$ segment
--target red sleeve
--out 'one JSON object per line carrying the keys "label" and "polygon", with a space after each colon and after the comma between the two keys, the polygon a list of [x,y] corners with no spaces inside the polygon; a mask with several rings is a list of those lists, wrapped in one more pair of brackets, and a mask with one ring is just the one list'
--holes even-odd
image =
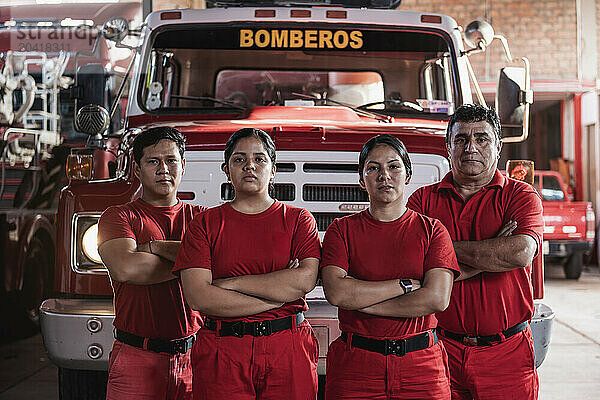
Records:
{"label": "red sleeve", "polygon": [[310,257],[320,259],[321,257],[321,246],[318,234],[318,230],[315,218],[307,210],[301,209],[298,218],[295,232],[292,241],[292,257],[301,260]]}
{"label": "red sleeve", "polygon": [[349,267],[349,255],[346,241],[339,226],[339,220],[335,219],[329,226],[325,234],[323,242],[322,260],[320,266],[321,268],[328,265],[334,265],[348,271]]}
{"label": "red sleeve", "polygon": [[540,248],[542,240],[544,222],[543,221],[543,211],[542,202],[540,196],[534,188],[527,184],[521,183],[518,192],[513,194],[506,213],[505,220],[512,220],[517,222],[517,226],[515,230],[512,234],[514,235],[523,234],[531,236],[536,242],[537,246],[536,255]]}
{"label": "red sleeve", "polygon": [[105,210],[102,214],[98,223],[98,234],[97,241],[99,245],[109,240],[119,238],[131,238],[136,240],[136,235],[132,228],[130,217],[126,211],[118,207],[113,206]]}
{"label": "red sleeve", "polygon": [[207,236],[205,213],[201,213],[191,221],[190,225],[185,233],[180,247],[178,251],[175,263],[172,270],[174,273],[186,268],[199,268],[212,269],[211,256],[211,249],[208,234]]}
{"label": "red sleeve", "polygon": [[447,230],[441,222],[435,219],[434,218],[430,242],[424,261],[424,272],[434,268],[446,268],[452,270],[456,279],[460,275],[460,271],[451,238]]}
{"label": "red sleeve", "polygon": [[422,195],[423,189],[422,187],[413,192],[412,194],[409,198],[407,202],[406,207],[418,213],[426,215],[427,214],[423,212]]}

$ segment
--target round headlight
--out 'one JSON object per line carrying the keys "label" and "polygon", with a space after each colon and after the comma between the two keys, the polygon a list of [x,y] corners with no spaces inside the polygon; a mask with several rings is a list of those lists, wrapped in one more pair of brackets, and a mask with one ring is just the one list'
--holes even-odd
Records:
{"label": "round headlight", "polygon": [[102,264],[102,261],[98,252],[97,245],[98,224],[95,223],[87,229],[83,235],[82,242],[82,246],[84,253],[89,259],[98,264]]}

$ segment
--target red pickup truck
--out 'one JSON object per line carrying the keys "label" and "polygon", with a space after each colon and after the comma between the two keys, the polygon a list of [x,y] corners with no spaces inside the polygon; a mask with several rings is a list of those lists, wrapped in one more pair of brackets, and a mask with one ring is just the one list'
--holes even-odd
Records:
{"label": "red pickup truck", "polygon": [[556,261],[563,263],[564,272],[567,279],[578,279],[581,275],[583,264],[583,254],[588,252],[593,248],[595,233],[595,215],[591,202],[570,201],[567,192],[566,187],[559,173],[552,171],[535,171],[534,185],[541,195],[543,201],[544,233],[543,252],[546,259],[551,262]]}

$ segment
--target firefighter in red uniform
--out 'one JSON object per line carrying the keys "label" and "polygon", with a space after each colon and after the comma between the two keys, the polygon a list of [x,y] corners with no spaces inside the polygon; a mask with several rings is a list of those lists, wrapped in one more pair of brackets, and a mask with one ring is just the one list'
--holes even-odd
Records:
{"label": "firefighter in red uniform", "polygon": [[390,135],[380,135],[368,141],[362,149],[359,159],[359,183],[369,194],[369,208],[362,212],[335,220],[328,229],[324,238],[321,275],[327,299],[339,308],[339,318],[342,335],[330,345],[327,360],[326,399],[450,399],[450,387],[446,352],[435,331],[437,323],[434,313],[445,309],[448,304],[454,278],[460,273],[449,234],[440,222],[407,209],[404,204],[404,191],[412,174],[410,159],[402,142]]}
{"label": "firefighter in red uniform", "polygon": [[320,246],[316,222],[310,213],[303,209],[282,204],[269,196],[269,187],[275,173],[275,146],[270,137],[260,129],[244,128],[234,133],[226,144],[223,168],[235,191],[235,198],[230,202],[207,210],[195,218],[184,238],[174,267],[180,274],[186,299],[192,308],[207,314],[204,327],[199,332],[192,353],[195,399],[224,400],[307,400],[316,398],[318,350],[316,339],[303,314],[307,307],[304,297],[316,284],[320,254]]}
{"label": "firefighter in red uniform", "polygon": [[124,205],[108,208],[100,217],[98,239],[100,255],[109,272],[114,292],[115,318],[115,341],[109,359],[109,376],[106,399],[191,399],[192,387],[191,348],[195,333],[201,325],[200,314],[191,310],[185,302],[180,282],[171,272],[184,230],[201,208],[183,203],[175,197],[185,166],[183,155],[185,144],[183,136],[174,128],[160,127],[141,132],[133,141],[134,170],[142,185],[142,197]]}
{"label": "firefighter in red uniform", "polygon": [[410,198],[407,205],[411,209],[438,219],[446,226],[452,238],[462,273],[459,281],[454,284],[450,304],[447,310],[438,314],[440,336],[448,352],[453,399],[537,399],[539,383],[534,363],[533,341],[529,323],[534,311],[532,287],[530,281],[532,260],[540,246],[543,228],[541,199],[533,187],[525,183],[506,178],[496,169],[502,144],[500,137],[500,123],[494,110],[478,105],[465,105],[457,109],[448,124],[446,140],[452,169],[439,183],[418,189]]}

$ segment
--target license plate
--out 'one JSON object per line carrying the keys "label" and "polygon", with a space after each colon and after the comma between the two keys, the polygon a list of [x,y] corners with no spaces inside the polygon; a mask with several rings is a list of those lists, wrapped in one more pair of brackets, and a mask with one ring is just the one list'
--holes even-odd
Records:
{"label": "license plate", "polygon": [[545,255],[549,254],[549,242],[547,241],[543,241],[543,254]]}

